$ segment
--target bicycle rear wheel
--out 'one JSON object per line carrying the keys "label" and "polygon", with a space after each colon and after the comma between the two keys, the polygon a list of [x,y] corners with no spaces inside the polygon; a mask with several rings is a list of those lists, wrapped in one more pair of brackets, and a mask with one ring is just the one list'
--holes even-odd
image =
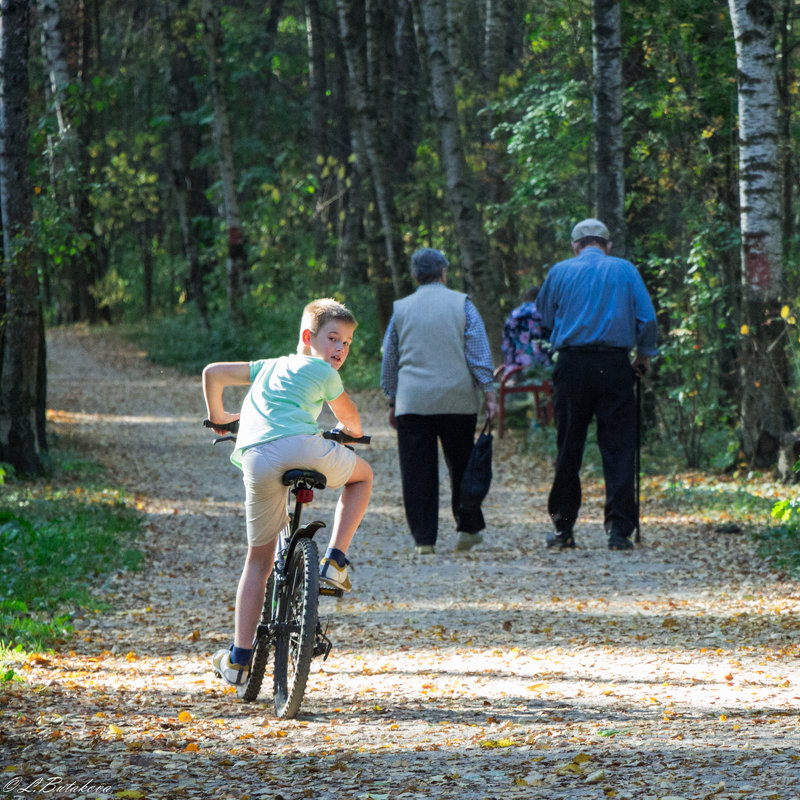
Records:
{"label": "bicycle rear wheel", "polygon": [[280,718],[293,718],[299,710],[304,693],[314,649],[319,593],[319,558],[316,544],[311,539],[303,538],[298,541],[288,565],[282,616],[279,622],[284,624],[276,637],[274,669],[274,698],[276,715]]}
{"label": "bicycle rear wheel", "polygon": [[[254,644],[248,680],[243,686],[237,688],[237,694],[243,701],[250,702],[256,700],[262,685],[269,653],[269,636],[264,632],[261,636],[257,634]],[[260,626],[268,626],[271,621],[274,579],[274,573],[271,573],[267,582]]]}

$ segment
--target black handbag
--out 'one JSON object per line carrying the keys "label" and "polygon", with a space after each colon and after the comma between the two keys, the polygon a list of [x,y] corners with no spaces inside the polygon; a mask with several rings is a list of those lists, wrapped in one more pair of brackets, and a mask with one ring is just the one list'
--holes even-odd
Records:
{"label": "black handbag", "polygon": [[490,488],[492,477],[492,446],[493,438],[487,421],[474,445],[469,458],[461,481],[460,504],[462,511],[470,511],[479,509]]}

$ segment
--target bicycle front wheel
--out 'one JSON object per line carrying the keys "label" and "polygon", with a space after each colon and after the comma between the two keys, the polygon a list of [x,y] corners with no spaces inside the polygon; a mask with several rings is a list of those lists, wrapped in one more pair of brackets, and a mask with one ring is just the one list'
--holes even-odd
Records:
{"label": "bicycle front wheel", "polygon": [[275,643],[274,680],[274,698],[276,715],[280,718],[291,718],[297,715],[302,701],[313,655],[317,617],[319,593],[319,558],[316,544],[311,539],[303,538],[298,541],[288,566],[286,583],[284,587],[285,595],[282,600],[281,627]]}

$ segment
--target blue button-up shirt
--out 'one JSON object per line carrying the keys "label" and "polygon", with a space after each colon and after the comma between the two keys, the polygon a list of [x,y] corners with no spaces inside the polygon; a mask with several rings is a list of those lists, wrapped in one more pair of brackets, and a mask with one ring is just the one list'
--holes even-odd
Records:
{"label": "blue button-up shirt", "polygon": [[558,263],[551,268],[537,297],[536,304],[542,316],[542,324],[551,331],[550,342],[554,350],[569,347],[596,346],[617,347],[630,349],[637,348],[638,356],[649,357],[657,355],[657,325],[655,311],[643,281],[633,264],[625,260],[607,255],[597,246],[588,246],[575,257]]}

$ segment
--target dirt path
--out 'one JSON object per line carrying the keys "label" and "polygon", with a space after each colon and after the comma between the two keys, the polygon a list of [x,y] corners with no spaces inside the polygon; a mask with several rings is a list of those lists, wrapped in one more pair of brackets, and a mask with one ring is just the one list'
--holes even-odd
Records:
{"label": "dirt path", "polygon": [[[800,798],[798,586],[777,580],[755,557],[747,537],[713,534],[703,521],[645,506],[645,544],[631,555],[607,552],[600,522],[599,486],[589,485],[577,552],[559,554],[544,549],[548,471],[517,456],[513,439],[496,440],[495,483],[485,507],[489,528],[486,543],[469,554],[452,554],[456,534],[443,511],[439,551],[434,558],[413,557],[401,510],[394,438],[376,394],[357,397],[374,445],[367,454],[377,474],[368,516],[352,549],[354,592],[339,602],[323,599],[321,614],[330,614],[334,652],[325,664],[315,662],[300,719],[276,722],[266,696],[253,706],[240,703],[209,671],[209,655],[230,640],[234,592],[243,553],[240,476],[197,424],[204,412],[199,381],[156,368],[112,336],[72,329],[53,331],[49,343],[51,431],[106,465],[147,513],[146,567],[138,574],[116,574],[104,585],[117,610],[82,620],[68,651],[32,658],[20,669],[28,683],[5,688],[0,696],[0,796],[29,797],[38,790],[52,797],[361,799],[472,798]],[[328,496],[315,504],[324,519],[332,506]]]}

